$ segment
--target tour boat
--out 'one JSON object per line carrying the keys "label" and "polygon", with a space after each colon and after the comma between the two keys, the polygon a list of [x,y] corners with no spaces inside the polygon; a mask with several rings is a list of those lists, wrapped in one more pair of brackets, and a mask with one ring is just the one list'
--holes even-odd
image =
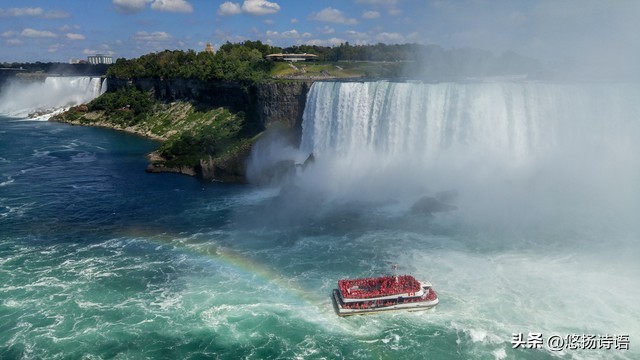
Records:
{"label": "tour boat", "polygon": [[338,281],[338,288],[333,290],[333,300],[336,311],[339,316],[345,316],[375,313],[385,311],[401,310],[416,311],[429,309],[437,305],[439,301],[431,283],[427,281],[419,281],[410,275],[393,275],[374,278],[343,279]]}

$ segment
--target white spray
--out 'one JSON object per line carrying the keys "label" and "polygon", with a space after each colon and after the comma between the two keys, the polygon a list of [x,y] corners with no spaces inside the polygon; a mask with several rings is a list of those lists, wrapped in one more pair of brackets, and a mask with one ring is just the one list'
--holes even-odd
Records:
{"label": "white spray", "polygon": [[0,92],[0,114],[13,117],[27,117],[31,114],[51,114],[67,108],[88,102],[106,91],[106,81],[99,77],[79,76],[75,77],[48,77],[43,81],[13,81],[5,85]]}

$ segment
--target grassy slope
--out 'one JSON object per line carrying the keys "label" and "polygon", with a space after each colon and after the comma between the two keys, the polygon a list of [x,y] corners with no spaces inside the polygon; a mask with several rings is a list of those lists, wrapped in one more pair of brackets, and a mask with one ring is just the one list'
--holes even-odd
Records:
{"label": "grassy slope", "polygon": [[401,73],[401,69],[404,63],[392,62],[299,62],[291,64],[284,62],[276,62],[270,74],[273,77],[279,78],[296,77],[325,78],[329,77],[334,78],[358,78],[362,77],[377,78],[398,77]]}
{"label": "grassy slope", "polygon": [[241,135],[244,121],[244,114],[234,114],[223,108],[219,108],[206,111],[197,111],[192,104],[185,102],[175,102],[170,104],[155,103],[150,110],[135,116],[132,111],[121,109],[110,111],[87,111],[86,107],[78,106],[58,116],[54,120],[83,125],[102,126],[134,133],[163,141],[159,149],[151,154],[150,158],[156,169],[181,172],[190,174],[195,173],[195,168],[202,160],[215,163],[217,167],[222,167],[222,172],[230,178],[239,178],[243,175],[237,173],[244,169],[233,163],[249,151],[254,138]]}

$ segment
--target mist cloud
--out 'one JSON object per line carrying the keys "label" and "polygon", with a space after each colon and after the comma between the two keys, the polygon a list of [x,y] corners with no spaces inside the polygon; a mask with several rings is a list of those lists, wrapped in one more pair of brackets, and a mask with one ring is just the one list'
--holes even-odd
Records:
{"label": "mist cloud", "polygon": [[628,1],[567,0],[563,1],[544,0],[533,2],[517,2],[502,0],[486,2],[470,0],[456,3],[435,1],[420,9],[416,9],[424,19],[416,26],[423,39],[447,47],[470,47],[490,50],[499,54],[506,51],[514,51],[522,55],[532,57],[556,66],[560,69],[594,77],[640,78],[637,65],[640,61],[640,44],[637,40],[637,35],[640,31],[640,2]]}

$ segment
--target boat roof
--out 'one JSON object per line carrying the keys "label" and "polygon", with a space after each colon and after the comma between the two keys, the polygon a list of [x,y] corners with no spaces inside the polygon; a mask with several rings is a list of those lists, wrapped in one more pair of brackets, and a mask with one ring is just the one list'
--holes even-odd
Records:
{"label": "boat roof", "polygon": [[341,282],[352,283],[356,283],[362,281],[368,281],[372,280],[379,281],[383,281],[387,279],[394,279],[396,276],[400,281],[400,279],[413,280],[418,281],[411,275],[382,275],[384,276],[377,277],[359,278],[347,279],[343,279],[339,280],[339,284]]}
{"label": "boat roof", "polygon": [[344,298],[367,298],[388,296],[398,294],[414,293],[419,292],[422,284],[411,275],[392,275],[390,276],[383,276],[375,278],[367,278],[343,279],[338,281],[338,286]]}

